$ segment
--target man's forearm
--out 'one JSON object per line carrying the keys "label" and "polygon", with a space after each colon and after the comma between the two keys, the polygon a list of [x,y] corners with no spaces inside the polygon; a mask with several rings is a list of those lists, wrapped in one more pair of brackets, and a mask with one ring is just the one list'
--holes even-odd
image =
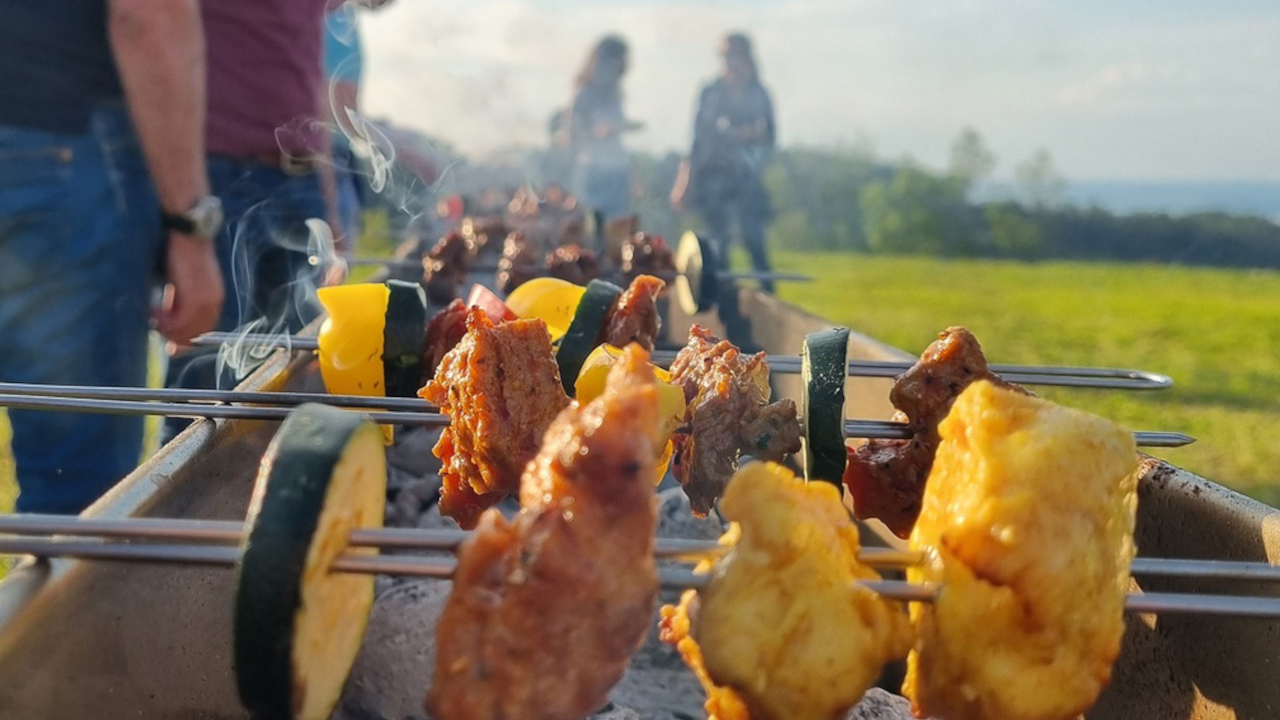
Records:
{"label": "man's forearm", "polygon": [[197,0],[109,0],[109,35],[129,108],[162,208],[171,213],[185,212],[199,198],[209,193],[204,152],[205,98],[205,48]]}

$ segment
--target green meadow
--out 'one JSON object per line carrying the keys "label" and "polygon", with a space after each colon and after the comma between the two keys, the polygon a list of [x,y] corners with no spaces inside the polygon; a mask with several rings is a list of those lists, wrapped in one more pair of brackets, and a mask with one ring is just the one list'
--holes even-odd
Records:
{"label": "green meadow", "polygon": [[1034,263],[875,256],[857,254],[781,252],[774,257],[778,269],[812,274],[817,282],[784,284],[779,296],[817,314],[916,354],[944,327],[963,324],[976,334],[992,362],[1141,368],[1171,375],[1176,387],[1161,392],[1042,388],[1036,390],[1056,401],[1107,416],[1135,430],[1170,430],[1190,433],[1199,441],[1185,448],[1152,451],[1156,455],[1273,505],[1280,505],[1280,273],[1150,265],[1050,262]]}

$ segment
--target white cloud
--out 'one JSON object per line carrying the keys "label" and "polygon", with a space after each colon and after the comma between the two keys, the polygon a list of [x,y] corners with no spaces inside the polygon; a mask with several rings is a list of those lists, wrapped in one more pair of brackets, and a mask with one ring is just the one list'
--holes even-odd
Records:
{"label": "white cloud", "polygon": [[366,110],[446,139],[475,155],[511,145],[545,142],[547,117],[568,100],[573,76],[592,42],[606,32],[623,32],[631,42],[633,62],[626,86],[628,112],[648,127],[629,142],[650,151],[685,148],[698,85],[716,72],[715,43],[725,30],[748,29],[756,40],[766,81],[775,95],[783,143],[851,142],[865,134],[886,157],[908,153],[941,165],[951,139],[966,124],[981,130],[1007,170],[1039,147],[1047,147],[1062,170],[1073,176],[1280,178],[1280,85],[1271,77],[1280,63],[1280,8],[1206,10],[1203,6],[1134,3],[967,0],[955,3],[904,3],[887,0],[632,1],[609,4],[572,0],[403,0],[363,19],[367,52]]}

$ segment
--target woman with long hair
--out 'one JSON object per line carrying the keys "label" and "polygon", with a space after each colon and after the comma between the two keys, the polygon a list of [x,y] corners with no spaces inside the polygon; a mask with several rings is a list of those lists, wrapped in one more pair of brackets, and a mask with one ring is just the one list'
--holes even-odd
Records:
{"label": "woman with long hair", "polygon": [[626,216],[630,211],[630,157],[621,140],[622,133],[639,128],[640,124],[626,120],[622,102],[621,82],[628,65],[628,49],[624,40],[615,34],[601,39],[594,47],[576,78],[574,97],[561,130],[573,154],[573,187],[581,202],[594,214],[598,236],[609,220]]}
{"label": "woman with long hair", "polygon": [[[765,272],[771,270],[765,246],[765,228],[772,216],[769,198],[762,181],[762,174],[776,145],[776,126],[771,96],[761,83],[750,39],[743,33],[733,33],[726,36],[721,46],[722,71],[720,76],[703,88],[699,97],[692,148],[688,158],[682,163],[671,196],[672,205],[679,211],[688,205],[699,211],[712,237],[727,251],[732,224],[736,223],[755,270]],[[773,293],[773,283],[762,280],[762,289]]]}

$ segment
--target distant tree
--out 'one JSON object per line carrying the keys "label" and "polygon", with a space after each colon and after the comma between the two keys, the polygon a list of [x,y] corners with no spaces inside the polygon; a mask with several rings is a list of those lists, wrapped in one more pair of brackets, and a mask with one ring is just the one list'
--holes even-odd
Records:
{"label": "distant tree", "polygon": [[908,161],[901,164],[891,180],[874,182],[864,188],[860,196],[867,245],[872,251],[891,253],[916,253],[942,255],[972,255],[978,247],[971,209],[965,199],[968,183],[957,182],[956,175],[935,175]]}
{"label": "distant tree", "polygon": [[989,203],[983,207],[983,214],[991,240],[991,246],[998,255],[1028,259],[1040,256],[1044,251],[1045,243],[1042,231],[1035,217],[1028,214],[1022,206],[1014,202],[1003,202],[999,203]]}
{"label": "distant tree", "polygon": [[1015,167],[1014,174],[1021,193],[1032,207],[1040,209],[1056,207],[1060,205],[1066,183],[1063,177],[1059,174],[1047,149],[1041,148]]}
{"label": "distant tree", "polygon": [[996,166],[996,157],[986,146],[982,137],[975,129],[966,127],[961,132],[951,146],[949,171],[952,177],[964,184],[966,190],[974,183],[990,175]]}

